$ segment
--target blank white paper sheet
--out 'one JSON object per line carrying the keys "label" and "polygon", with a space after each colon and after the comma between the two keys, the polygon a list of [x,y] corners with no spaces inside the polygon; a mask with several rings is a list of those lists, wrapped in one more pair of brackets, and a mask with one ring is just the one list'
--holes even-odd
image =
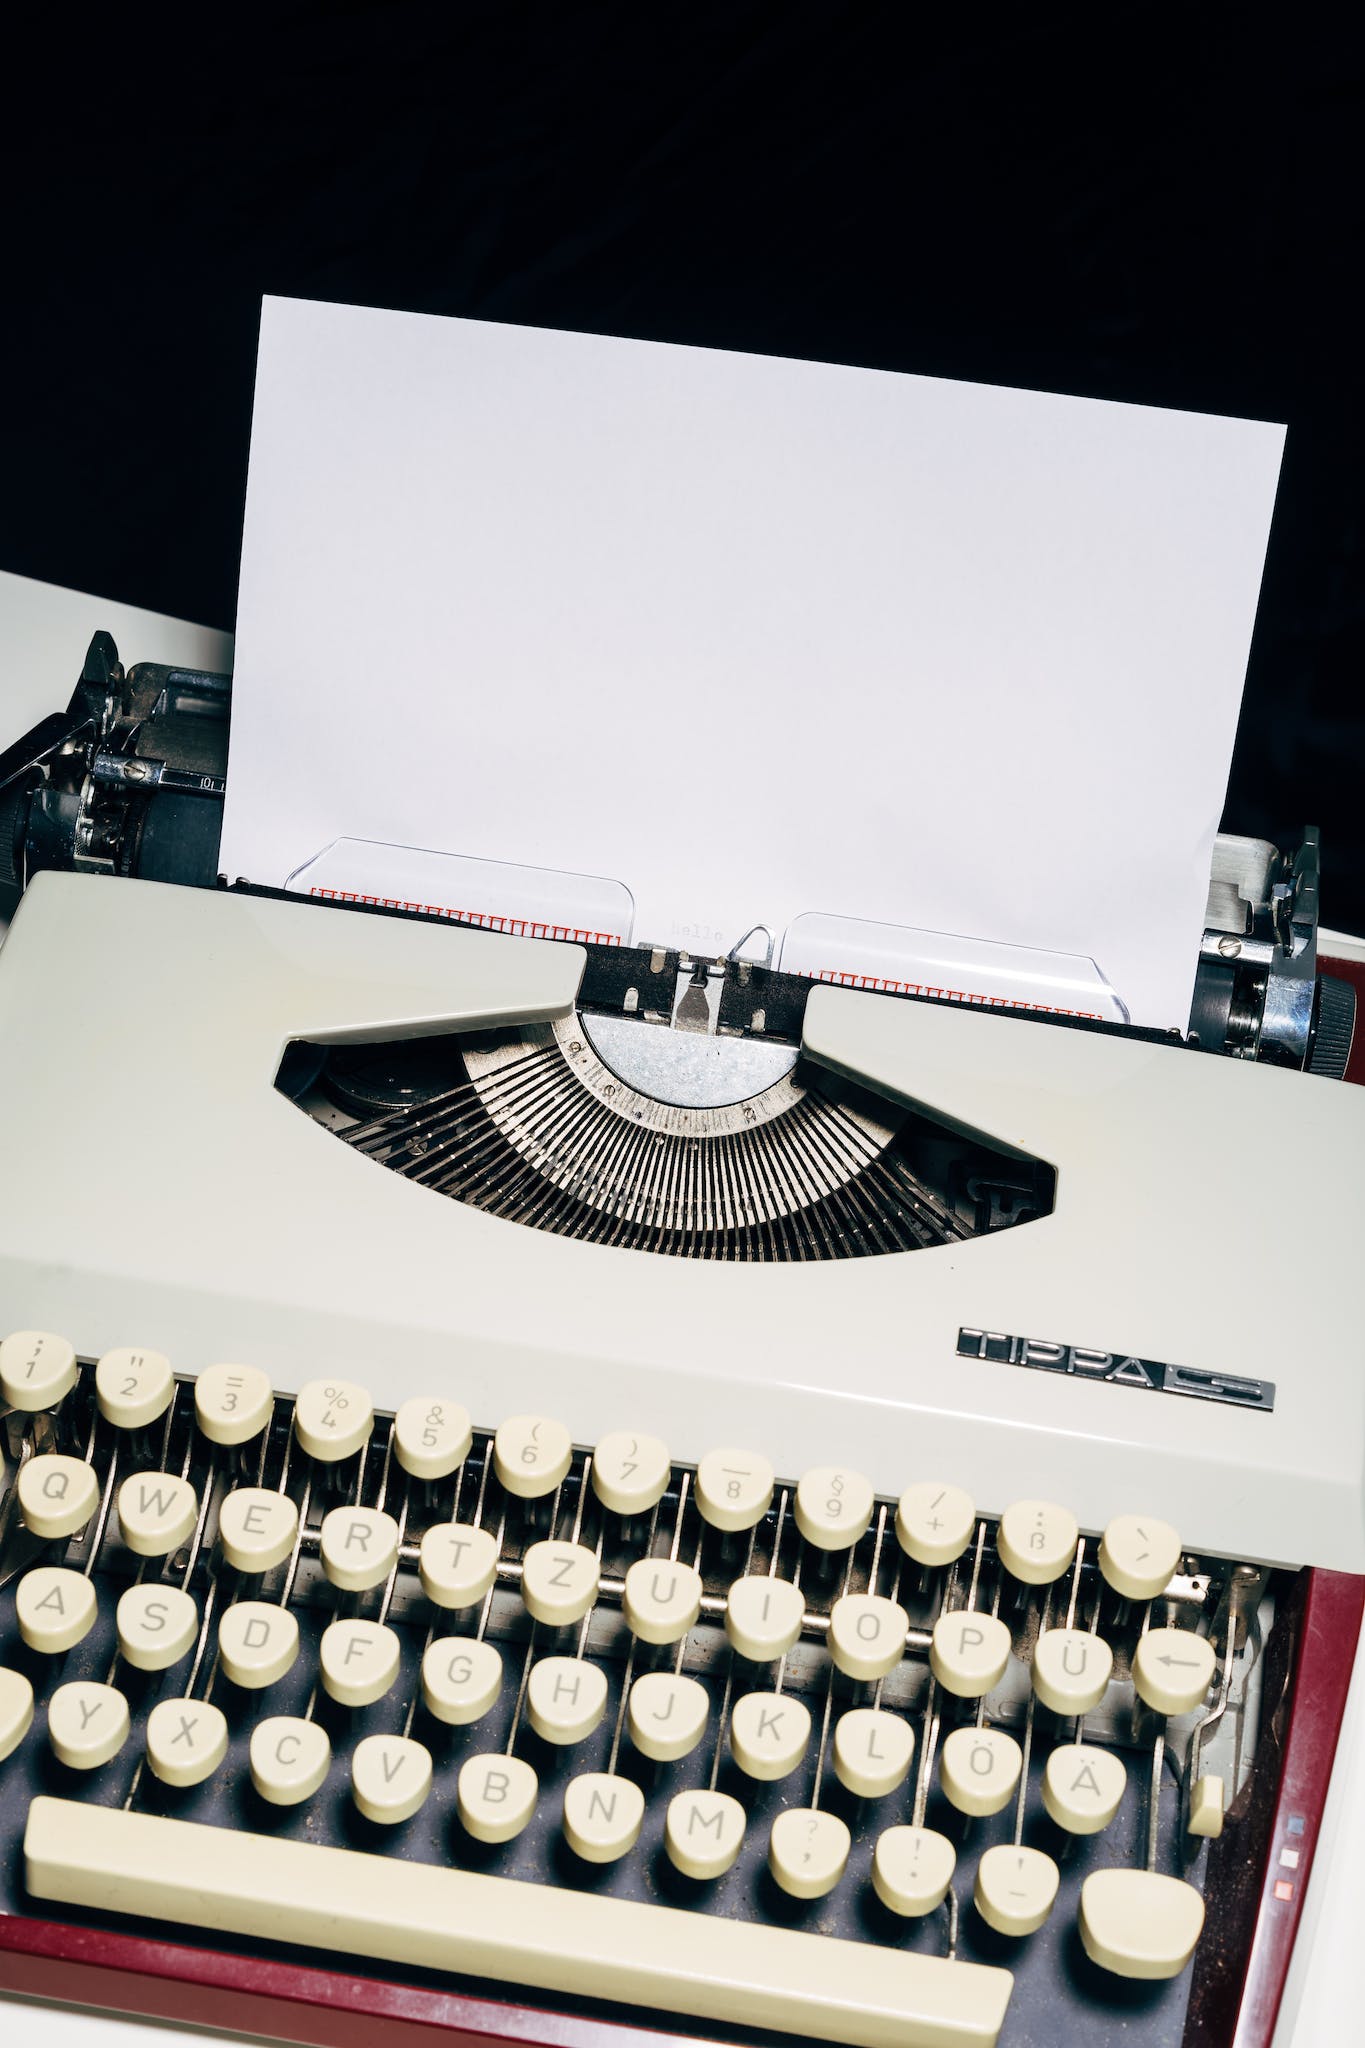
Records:
{"label": "blank white paper sheet", "polygon": [[[779,936],[803,912],[921,929],[1092,960],[1140,1024],[1185,1025],[1282,452],[1281,426],[815,363],[272,298],[263,309],[239,603],[230,762],[221,865],[229,879],[307,888],[306,869],[344,840],[348,888],[404,895],[405,849],[460,856],[497,896],[499,863],[548,872],[548,894],[579,922],[576,875],[622,885],[635,909],[627,938],[718,955],[758,923]],[[505,905],[469,900],[461,911],[496,915]],[[419,899],[431,868],[409,862]]]}

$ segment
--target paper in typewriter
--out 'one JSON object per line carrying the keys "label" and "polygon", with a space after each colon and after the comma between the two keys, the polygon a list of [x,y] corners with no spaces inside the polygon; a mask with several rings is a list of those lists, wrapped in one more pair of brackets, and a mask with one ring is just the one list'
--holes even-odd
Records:
{"label": "paper in typewriter", "polygon": [[[263,314],[242,564],[223,868],[230,879],[307,887],[310,862],[345,839],[350,889],[425,901],[428,871],[382,849],[419,849],[624,884],[634,901],[633,940],[719,954],[757,923],[779,935],[800,913],[825,913],[1079,956],[1095,962],[1139,1023],[1183,1026],[1188,1014],[1213,839],[1223,802],[1281,455],[1279,426],[815,363],[304,302],[267,300]],[[455,907],[498,915],[497,868]],[[581,925],[570,880],[555,914]]]}

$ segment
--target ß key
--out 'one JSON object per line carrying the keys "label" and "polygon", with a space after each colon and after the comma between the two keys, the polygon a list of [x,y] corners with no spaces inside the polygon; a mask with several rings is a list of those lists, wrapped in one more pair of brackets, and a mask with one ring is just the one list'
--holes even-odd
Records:
{"label": "\u00df key", "polygon": [[1069,1510],[1044,1501],[1024,1500],[1007,1507],[999,1521],[996,1544],[1001,1561],[1016,1579],[1029,1586],[1053,1583],[1072,1566],[1079,1535],[1077,1521]]}

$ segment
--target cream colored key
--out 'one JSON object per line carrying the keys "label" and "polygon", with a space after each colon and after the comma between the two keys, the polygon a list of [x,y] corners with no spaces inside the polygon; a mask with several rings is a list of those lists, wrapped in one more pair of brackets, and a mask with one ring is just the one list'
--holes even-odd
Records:
{"label": "cream colored key", "polygon": [[60,1685],[53,1693],[48,1707],[48,1730],[50,1745],[60,1762],[82,1771],[101,1767],[118,1753],[128,1736],[130,1725],[129,1703],[123,1693],[112,1686],[88,1680],[77,1680]]}
{"label": "cream colored key", "polygon": [[842,1551],[853,1547],[870,1525],[875,1497],[871,1483],[862,1474],[841,1466],[822,1466],[808,1470],[799,1481],[793,1509],[797,1526],[805,1540],[823,1551]]}
{"label": "cream colored key", "polygon": [[665,1827],[665,1848],[671,1862],[683,1875],[702,1880],[718,1878],[733,1866],[743,1841],[746,1821],[744,1809],[733,1796],[713,1791],[695,1790],[677,1793],[668,1804]]}
{"label": "cream colored key", "polygon": [[99,1504],[99,1479],[91,1466],[79,1459],[61,1453],[41,1453],[29,1458],[20,1468],[17,1483],[18,1499],[25,1523],[34,1536],[44,1541],[67,1537],[84,1528]]}
{"label": "cream colored key", "polygon": [[977,1698],[991,1691],[1003,1677],[1013,1646],[1009,1628],[996,1617],[962,1609],[940,1616],[933,1629],[930,1654],[931,1670],[939,1683],[956,1697]]}
{"label": "cream colored key", "polygon": [[913,1484],[902,1495],[897,1509],[896,1532],[901,1547],[915,1562],[936,1568],[951,1563],[963,1554],[974,1535],[977,1522],[972,1498],[959,1488],[932,1481]]}
{"label": "cream colored key", "polygon": [[396,1518],[384,1511],[367,1507],[338,1506],[323,1516],[320,1533],[320,1553],[325,1574],[332,1584],[345,1591],[363,1591],[385,1582],[397,1559],[399,1534]]}
{"label": "cream colored key", "polygon": [[1216,1656],[1209,1640],[1188,1630],[1161,1628],[1151,1630],[1140,1638],[1133,1661],[1133,1681],[1141,1699],[1156,1712],[1167,1715],[1182,1715],[1203,1704],[1215,1672]]}
{"label": "cream colored key", "polygon": [[244,1487],[225,1494],[219,1512],[219,1537],[226,1562],[249,1575],[271,1570],[291,1554],[298,1530],[298,1513],[294,1502],[284,1495],[261,1487]]}
{"label": "cream colored key", "polygon": [[540,1737],[559,1746],[569,1745],[585,1739],[598,1727],[605,1711],[608,1687],[604,1670],[585,1660],[569,1657],[550,1657],[539,1660],[532,1668],[528,1682],[526,1703],[529,1722]]}
{"label": "cream colored key", "polygon": [[838,1599],[831,1609],[828,1642],[834,1664],[850,1678],[865,1682],[883,1678],[896,1668],[904,1652],[909,1623],[908,1614],[897,1604],[879,1595],[849,1594]]}
{"label": "cream colored key", "polygon": [[1191,1791],[1188,1824],[1188,1833],[1203,1838],[1218,1838],[1222,1833],[1225,1815],[1225,1789],[1223,1777],[1215,1774],[1205,1774],[1197,1780]]}
{"label": "cream colored key", "polygon": [[305,1452],[322,1462],[334,1463],[357,1453],[369,1439],[373,1428],[373,1404],[369,1391],[356,1383],[337,1377],[311,1380],[302,1387],[296,1399],[293,1422],[295,1437]]}
{"label": "cream colored key", "polygon": [[1000,1518],[996,1545],[1002,1564],[1022,1583],[1039,1586],[1054,1582],[1069,1569],[1074,1559],[1079,1532],[1076,1520],[1069,1510],[1048,1502],[1032,1499],[1012,1503]]}
{"label": "cream colored key", "polygon": [[709,1716],[710,1702],[706,1688],[696,1679],[666,1671],[653,1671],[638,1677],[632,1686],[628,1706],[628,1724],[633,1744],[642,1754],[657,1762],[672,1762],[694,1751],[704,1734]]}
{"label": "cream colored key", "polygon": [[699,1572],[692,1566],[662,1558],[637,1559],[627,1570],[624,1582],[623,1607],[628,1626],[643,1641],[659,1644],[678,1642],[694,1626],[700,1613],[703,1585]]}
{"label": "cream colored key", "polygon": [[730,1448],[707,1452],[700,1461],[695,1478],[695,1496],[700,1514],[709,1524],[723,1531],[742,1531],[754,1527],[768,1511],[772,1498],[775,1477],[770,1462],[759,1454]]}
{"label": "cream colored key", "polygon": [[174,1391],[174,1377],[170,1362],[162,1353],[122,1346],[103,1355],[96,1364],[95,1381],[99,1411],[113,1426],[123,1429],[142,1429],[158,1420],[170,1404]]}
{"label": "cream colored key", "polygon": [[127,1547],[139,1556],[155,1558],[168,1556],[192,1535],[198,1519],[199,1501],[191,1484],[182,1477],[157,1471],[133,1473],[121,1483],[117,1497],[117,1514],[121,1534]]}
{"label": "cream colored key", "polygon": [[1202,1931],[1205,1908],[1200,1892],[1180,1878],[1125,1866],[1092,1872],[1082,1885],[1078,1928],[1087,1954],[1098,1965],[1124,1978],[1150,1981],[1172,1979],[1187,1966]]}
{"label": "cream colored key", "polygon": [[460,1768],[457,1783],[457,1810],[464,1827],[474,1838],[489,1843],[501,1843],[521,1834],[534,1812],[539,1789],[538,1778],[533,1768],[521,1758],[499,1752],[471,1755]]}
{"label": "cream colored key", "polygon": [[192,1596],[181,1588],[152,1581],[127,1587],[119,1599],[116,1611],[116,1629],[120,1653],[135,1670],[156,1671],[168,1669],[189,1651],[198,1637],[200,1622],[198,1607]]}
{"label": "cream colored key", "polygon": [[186,1787],[202,1783],[220,1766],[226,1753],[229,1731],[224,1713],[212,1703],[188,1698],[170,1698],[159,1701],[148,1715],[146,1737],[147,1759],[154,1774],[163,1782],[176,1787]]}
{"label": "cream colored key", "polygon": [[410,1819],[425,1802],[431,1787],[433,1768],[431,1753],[423,1744],[407,1736],[374,1734],[360,1740],[351,1758],[352,1792],[356,1807],[365,1817],[379,1824],[394,1825]]}
{"label": "cream colored key", "polygon": [[903,1917],[921,1917],[937,1911],[945,1899],[955,1871],[956,1851],[952,1841],[938,1832],[901,1824],[885,1830],[877,1840],[873,1863],[873,1883],[878,1897],[889,1910]]}
{"label": "cream colored key", "polygon": [[423,1396],[409,1399],[400,1405],[394,1421],[394,1450],[400,1466],[412,1476],[428,1482],[449,1476],[466,1460],[472,1443],[471,1417],[464,1405],[444,1397],[432,1398]]}
{"label": "cream colored key", "polygon": [[769,1867],[780,1888],[797,1899],[811,1899],[825,1896],[834,1889],[844,1875],[851,1846],[851,1834],[845,1822],[833,1813],[809,1808],[791,1808],[779,1813],[772,1825],[769,1849]]}
{"label": "cream colored key", "polygon": [[1048,1815],[1067,1832],[1078,1835],[1096,1834],[1109,1825],[1123,1799],[1127,1776],[1125,1765],[1116,1753],[1095,1745],[1076,1744],[1054,1747],[1047,1759],[1044,1775],[1043,1802]]}
{"label": "cream colored key", "polygon": [[725,1620],[726,1634],[737,1653],[756,1662],[773,1661],[788,1653],[800,1635],[805,1609],[804,1596],[797,1586],[779,1577],[751,1576],[736,1580],[728,1591]]}
{"label": "cream colored key", "polygon": [[1034,1848],[1021,1845],[998,1844],[985,1850],[978,1864],[974,1890],[975,1907],[987,1924],[999,1934],[1021,1938],[1038,1930],[1049,1916],[1056,1898],[1060,1877],[1059,1867],[1051,1857]]}
{"label": "cream colored key", "polygon": [[1037,1640],[1032,1667],[1032,1686],[1042,1704],[1057,1714],[1074,1717],[1087,1715],[1099,1704],[1108,1686],[1114,1657],[1108,1643],[1085,1631],[1073,1628],[1060,1628],[1044,1631]]}
{"label": "cream colored key", "polygon": [[609,1510],[628,1516],[648,1513],[665,1494],[671,1477],[671,1458],[668,1448],[659,1438],[643,1433],[617,1430],[600,1439],[593,1455],[592,1484],[597,1496]]}
{"label": "cream colored key", "polygon": [[834,1764],[839,1781],[857,1797],[883,1797],[896,1790],[905,1780],[913,1758],[915,1737],[911,1725],[898,1715],[875,1708],[857,1708],[842,1713],[836,1721],[834,1735]]}
{"label": "cream colored key", "polygon": [[584,1545],[565,1542],[540,1541],[530,1545],[524,1555],[521,1587],[523,1602],[534,1619],[552,1626],[566,1626],[580,1621],[596,1601],[600,1568],[596,1554]]}
{"label": "cream colored key", "polygon": [[798,1765],[804,1755],[810,1732],[810,1713],[803,1703],[794,1696],[768,1691],[745,1694],[735,1702],[731,1716],[730,1739],[735,1760],[748,1775],[765,1782],[786,1777]]}
{"label": "cream colored key", "polygon": [[195,1412],[199,1430],[209,1441],[227,1447],[236,1446],[257,1437],[270,1421],[273,1409],[273,1389],[267,1375],[255,1366],[222,1364],[207,1367],[195,1380]]}
{"label": "cream colored key", "polygon": [[13,1753],[30,1729],[34,1715],[34,1697],[31,1681],[23,1674],[0,1665],[0,1762]]}
{"label": "cream colored key", "polygon": [[480,1603],[495,1581],[498,1561],[498,1546],[494,1533],[470,1524],[447,1522],[433,1525],[423,1534],[419,1554],[419,1572],[424,1592],[432,1603],[447,1610],[462,1610]]}
{"label": "cream colored key", "polygon": [[494,1442],[494,1466],[498,1477],[508,1493],[524,1498],[540,1498],[553,1492],[567,1476],[572,1459],[572,1441],[562,1422],[540,1415],[522,1415],[508,1419],[499,1427]]}
{"label": "cream colored key", "polygon": [[1022,1766],[1022,1753],[1016,1739],[999,1729],[958,1727],[945,1738],[941,1756],[941,1779],[945,1795],[958,1810],[974,1817],[998,1813],[1015,1794]]}
{"label": "cream colored key", "polygon": [[0,1342],[0,1401],[15,1409],[30,1412],[56,1407],[75,1384],[79,1370],[75,1352],[67,1340],[52,1333],[32,1330],[13,1333]]}
{"label": "cream colored key", "polygon": [[97,1614],[97,1596],[92,1582],[81,1574],[63,1567],[38,1566],[24,1574],[16,1588],[15,1609],[21,1635],[28,1648],[51,1655],[61,1654],[81,1641],[91,1629]]}
{"label": "cream colored key", "polygon": [[1099,1551],[1099,1565],[1106,1582],[1123,1597],[1145,1602],[1161,1595],[1180,1563],[1182,1547],[1179,1534],[1169,1523],[1149,1516],[1126,1514],[1112,1519],[1105,1529]]}
{"label": "cream colored key", "polygon": [[503,1665],[500,1653],[491,1643],[467,1637],[433,1638],[424,1651],[422,1667],[423,1698],[429,1713],[447,1725],[467,1725],[483,1717],[495,1703],[502,1685]]}
{"label": "cream colored key", "polygon": [[257,1724],[250,1737],[249,1756],[252,1781],[258,1793],[272,1804],[284,1806],[299,1804],[312,1797],[325,1781],[331,1764],[330,1742],[325,1730],[317,1723],[290,1716],[268,1717]]}
{"label": "cream colored key", "polygon": [[563,1822],[565,1837],[573,1851],[588,1862],[599,1864],[615,1861],[633,1849],[640,1835],[644,1811],[644,1796],[641,1788],[629,1779],[603,1773],[585,1773],[571,1780],[565,1790]]}
{"label": "cream colored key", "polygon": [[322,1633],[319,1655],[322,1681],[327,1694],[344,1706],[359,1707],[372,1704],[388,1692],[397,1676],[400,1662],[400,1642],[395,1632],[384,1624],[364,1619],[345,1619],[332,1622]]}
{"label": "cream colored key", "polygon": [[218,1652],[223,1671],[230,1681],[249,1690],[261,1690],[280,1681],[294,1665],[299,1651],[299,1629],[295,1614],[278,1604],[259,1601],[240,1601],[228,1606],[219,1619]]}

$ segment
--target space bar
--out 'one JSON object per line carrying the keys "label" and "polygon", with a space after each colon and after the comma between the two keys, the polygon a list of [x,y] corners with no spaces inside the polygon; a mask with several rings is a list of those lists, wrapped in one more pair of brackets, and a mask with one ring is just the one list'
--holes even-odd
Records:
{"label": "space bar", "polygon": [[1009,2002],[1013,1978],[1003,1970],[680,1909],[41,1796],[31,1801],[25,1840],[27,1889],[38,1898],[314,1948],[380,1962],[432,1969],[848,2044],[848,2048],[994,2048]]}

